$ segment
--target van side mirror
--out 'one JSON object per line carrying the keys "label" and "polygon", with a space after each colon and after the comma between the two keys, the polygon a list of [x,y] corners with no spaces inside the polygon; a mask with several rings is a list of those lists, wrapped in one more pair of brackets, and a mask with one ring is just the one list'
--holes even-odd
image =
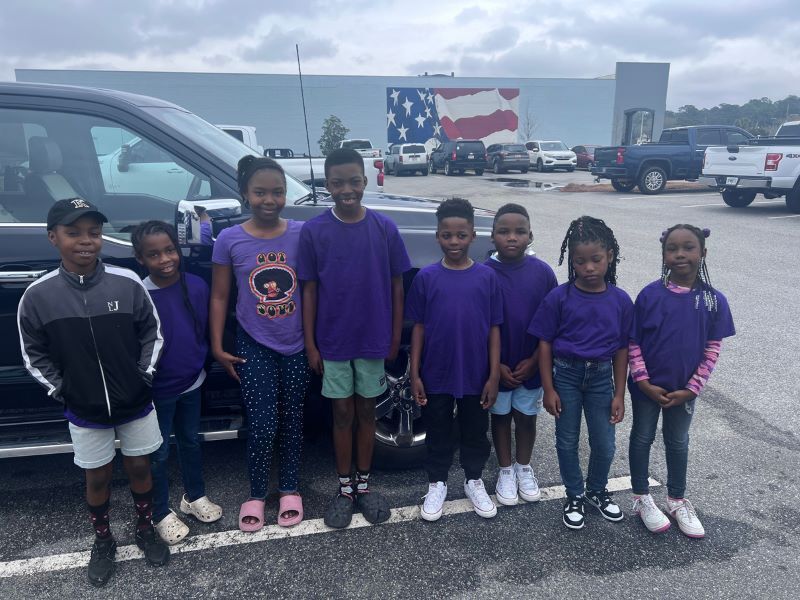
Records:
{"label": "van side mirror", "polygon": [[213,244],[213,237],[209,234],[204,237],[201,225],[206,222],[211,223],[216,220],[222,220],[241,216],[242,212],[241,202],[237,199],[205,199],[196,201],[184,200],[180,201],[177,206],[175,222],[179,242],[181,246],[200,246]]}
{"label": "van side mirror", "polygon": [[127,143],[121,146],[120,152],[118,158],[117,169],[121,172],[128,172],[131,158],[130,157],[130,147]]}

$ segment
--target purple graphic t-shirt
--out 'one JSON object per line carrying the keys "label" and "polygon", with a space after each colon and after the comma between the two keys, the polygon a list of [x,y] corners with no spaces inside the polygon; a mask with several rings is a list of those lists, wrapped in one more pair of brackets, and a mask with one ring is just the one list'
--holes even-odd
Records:
{"label": "purple graphic t-shirt", "polygon": [[489,360],[488,347],[490,328],[503,323],[503,299],[494,271],[485,265],[476,263],[464,270],[447,269],[439,261],[420,270],[413,280],[406,304],[406,317],[424,326],[424,341],[420,375],[428,394],[448,394],[457,398],[481,394],[489,374]]}
{"label": "purple graphic t-shirt", "polygon": [[301,281],[318,281],[318,298],[315,335],[318,348],[323,359],[331,361],[385,358],[389,352],[392,334],[392,301],[391,280],[410,269],[410,261],[395,222],[377,212],[367,209],[363,219],[355,223],[344,223],[328,210],[305,223],[300,238],[300,254],[298,274]]}
{"label": "purple graphic t-shirt", "polygon": [[294,354],[303,349],[304,343],[302,326],[301,291],[297,274],[298,246],[302,222],[287,220],[287,230],[280,236],[272,239],[261,239],[248,234],[240,224],[221,231],[214,246],[212,258],[213,263],[232,267],[237,287],[236,318],[241,327],[257,342],[284,355]]}

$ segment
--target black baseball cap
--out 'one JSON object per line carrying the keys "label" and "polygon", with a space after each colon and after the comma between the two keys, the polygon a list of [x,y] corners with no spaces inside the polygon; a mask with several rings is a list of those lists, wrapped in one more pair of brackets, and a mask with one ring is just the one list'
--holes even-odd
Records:
{"label": "black baseball cap", "polygon": [[95,217],[102,223],[108,222],[106,216],[98,210],[96,206],[85,200],[79,197],[67,199],[62,199],[55,202],[48,212],[47,219],[47,229],[50,230],[59,225],[68,225],[73,223],[81,217],[91,215]]}

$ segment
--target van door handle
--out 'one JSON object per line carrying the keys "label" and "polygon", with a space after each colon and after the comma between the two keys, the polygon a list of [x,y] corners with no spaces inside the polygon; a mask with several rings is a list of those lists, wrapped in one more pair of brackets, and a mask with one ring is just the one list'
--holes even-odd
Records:
{"label": "van door handle", "polygon": [[0,284],[13,283],[29,283],[38,279],[48,272],[46,270],[32,270],[28,271],[0,271]]}

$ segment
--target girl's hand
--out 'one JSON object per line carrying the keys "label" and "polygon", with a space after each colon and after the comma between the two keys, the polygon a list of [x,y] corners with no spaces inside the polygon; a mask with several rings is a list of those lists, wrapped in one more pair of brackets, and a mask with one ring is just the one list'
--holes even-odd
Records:
{"label": "girl's hand", "polygon": [[513,370],[512,375],[515,379],[519,380],[521,383],[533,377],[538,371],[538,361],[530,357],[520,361]]}
{"label": "girl's hand", "polygon": [[236,364],[243,364],[247,361],[244,358],[238,357],[227,352],[223,351],[217,351],[212,353],[216,361],[222,366],[229,376],[241,384],[240,378],[235,367]]}
{"label": "girl's hand", "polygon": [[511,389],[515,389],[523,383],[519,379],[514,376],[511,370],[508,366],[501,363],[500,366],[500,380],[504,387]]}
{"label": "girl's hand", "polygon": [[306,353],[309,366],[313,372],[320,376],[322,376],[324,370],[323,361],[319,352],[316,347],[310,347],[306,346]]}
{"label": "girl's hand", "polygon": [[498,395],[499,383],[496,379],[489,379],[484,386],[481,396],[481,406],[485,411],[492,407],[495,403]]}
{"label": "girl's hand", "polygon": [[669,401],[667,397],[667,390],[661,387],[653,385],[648,380],[637,382],[637,385],[644,394],[653,401],[663,406],[663,404]]}
{"label": "girl's hand", "polygon": [[561,403],[559,395],[555,391],[549,392],[546,389],[543,396],[543,405],[547,412],[557,418],[559,418],[561,411]]}
{"label": "girl's hand", "polygon": [[624,396],[619,397],[614,395],[611,405],[611,410],[610,423],[615,424],[620,423],[624,418],[625,409],[624,400]]}
{"label": "girl's hand", "polygon": [[411,389],[412,395],[418,406],[425,406],[427,403],[427,398],[423,383],[420,378],[416,377],[411,379]]}
{"label": "girl's hand", "polygon": [[662,408],[668,408],[681,405],[696,398],[696,394],[687,389],[681,389],[666,394],[667,402],[661,404]]}

